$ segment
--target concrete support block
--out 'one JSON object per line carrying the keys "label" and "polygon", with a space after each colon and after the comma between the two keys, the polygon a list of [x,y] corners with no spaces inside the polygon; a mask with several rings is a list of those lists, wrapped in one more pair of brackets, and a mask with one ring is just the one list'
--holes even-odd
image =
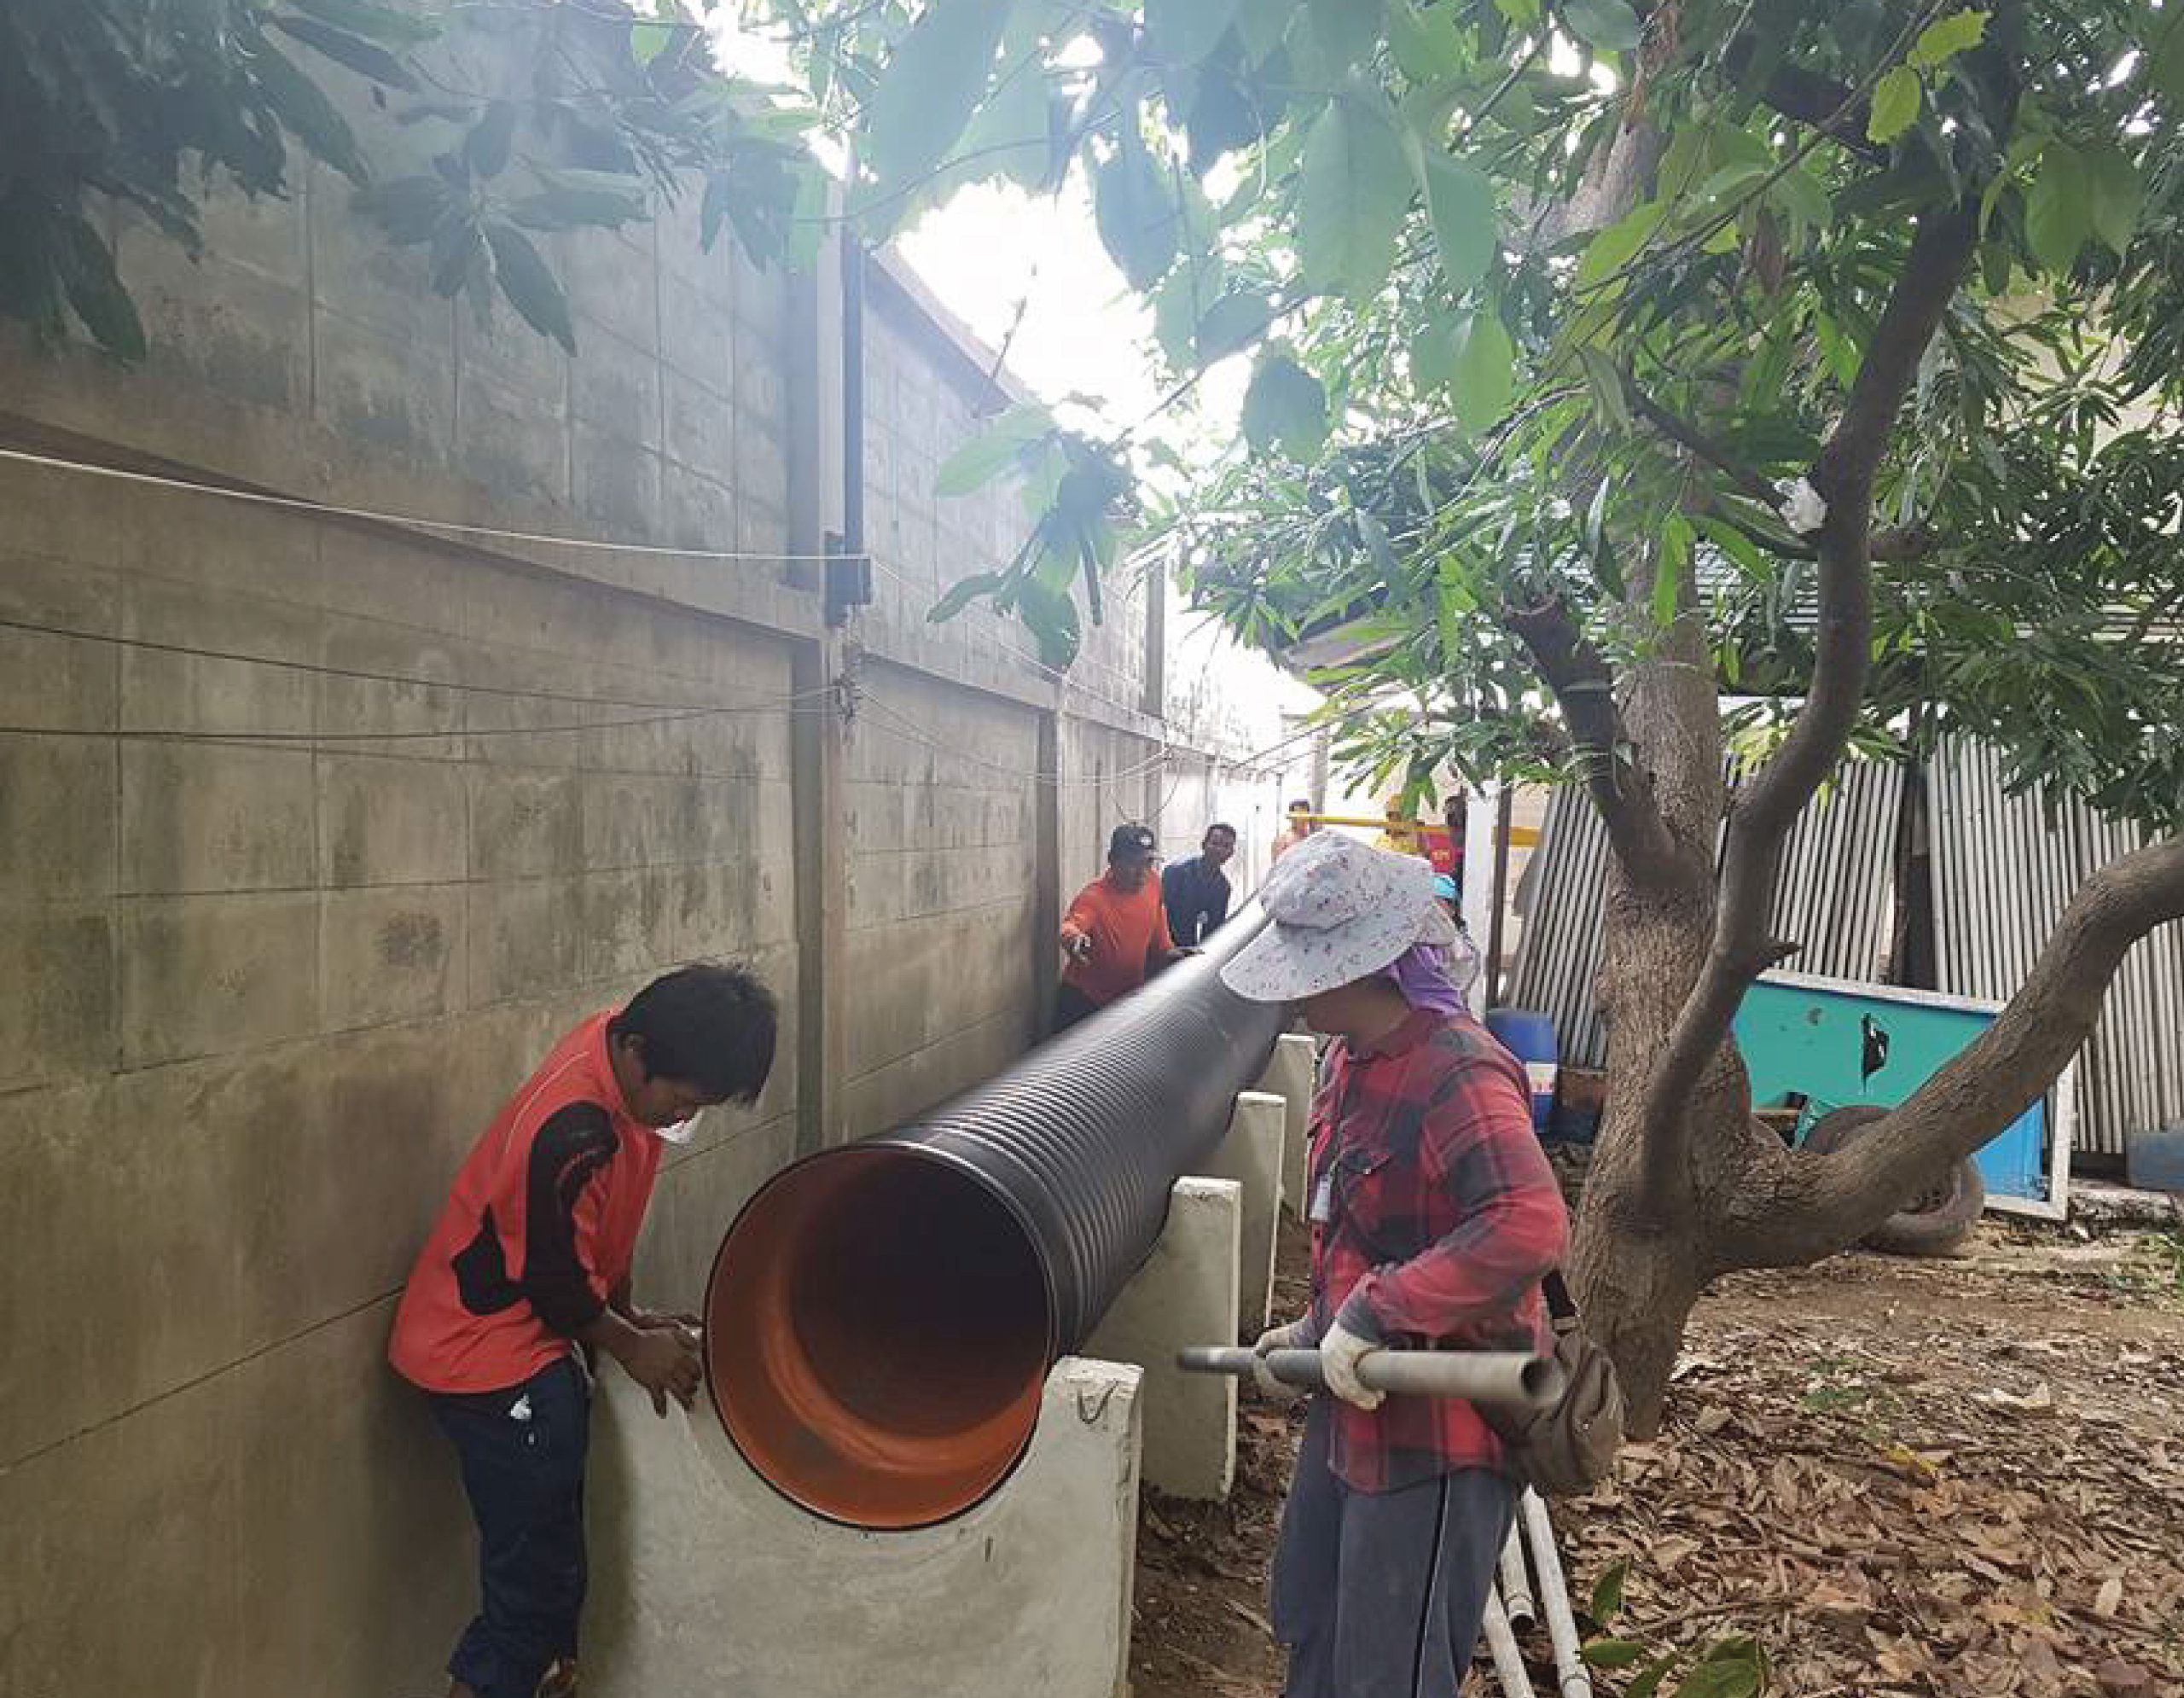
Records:
{"label": "concrete support block", "polygon": [[1153,1253],[1117,1299],[1084,1348],[1089,1356],[1136,1364],[1144,1370],[1144,1478],[1153,1488],[1176,1497],[1224,1500],[1234,1481],[1238,1385],[1225,1376],[1186,1375],[1174,1365],[1177,1351],[1186,1346],[1226,1343],[1234,1334],[1239,1307],[1239,1250],[1241,1235],[1242,1187],[1232,1180],[1185,1177],[1172,1189],[1168,1218]]}
{"label": "concrete support block", "polygon": [[1125,1690],[1138,1486],[1139,1375],[1128,1366],[1066,1358],[1048,1376],[1037,1436],[1020,1468],[990,1500],[950,1524],[915,1532],[866,1534],[815,1520],[775,1496],[750,1472],[706,1407],[656,1418],[642,1393],[610,1368],[595,1404],[590,1481],[592,1588],[584,1634],[585,1690],[595,1698],[772,1698],[880,1692],[910,1698],[1118,1698]]}
{"label": "concrete support block", "polygon": [[1285,1099],[1266,1092],[1247,1091],[1238,1095],[1228,1133],[1208,1166],[1208,1177],[1235,1180],[1241,1189],[1239,1338],[1248,1343],[1268,1324],[1270,1311],[1279,1215],[1282,1197],[1282,1166],[1286,1136]]}
{"label": "concrete support block", "polygon": [[1285,1102],[1282,1201],[1292,1217],[1302,1218],[1305,1210],[1310,1110],[1316,1085],[1317,1050],[1314,1038],[1304,1034],[1286,1034],[1277,1039],[1275,1052],[1257,1088],[1261,1091],[1282,1097]]}

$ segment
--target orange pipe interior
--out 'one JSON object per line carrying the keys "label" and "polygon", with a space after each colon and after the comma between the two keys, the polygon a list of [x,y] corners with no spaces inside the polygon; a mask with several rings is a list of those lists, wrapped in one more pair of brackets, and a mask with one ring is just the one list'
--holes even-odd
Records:
{"label": "orange pipe interior", "polygon": [[831,1152],[784,1172],[755,1196],[723,1241],[708,1286],[704,1348],[709,1389],[726,1431],[753,1468],[779,1492],[813,1513],[858,1527],[903,1530],[946,1521],[978,1503],[1011,1472],[1030,1443],[1054,1346],[1044,1275],[1026,1233],[1004,1204],[954,1165],[915,1146],[865,1145]]}

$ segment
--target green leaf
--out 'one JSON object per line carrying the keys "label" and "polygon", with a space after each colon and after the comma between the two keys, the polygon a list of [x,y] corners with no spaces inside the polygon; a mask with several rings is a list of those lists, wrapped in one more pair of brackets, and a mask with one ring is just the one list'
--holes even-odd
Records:
{"label": "green leaf", "polygon": [[1299,463],[1310,463],[1326,441],[1330,428],[1327,397],[1322,385],[1286,352],[1269,350],[1256,366],[1242,404],[1241,425],[1246,440],[1254,450],[1263,454],[1277,445]]}
{"label": "green leaf", "polygon": [[2025,220],[2027,239],[2035,258],[2044,270],[2056,276],[2067,276],[2094,229],[2094,211],[2091,176],[2082,155],[2063,142],[2051,139],[2042,154],[2037,175],[2028,199]]}
{"label": "green leaf", "polygon": [[1641,26],[1626,0],[1564,0],[1560,11],[1563,22],[1583,42],[1599,50],[1620,53],[1637,48],[1641,39]]}
{"label": "green leaf", "polygon": [[419,175],[394,179],[359,189],[352,199],[357,210],[376,219],[398,245],[412,246],[428,241],[453,200],[453,190],[437,175]]}
{"label": "green leaf", "polygon": [[1248,61],[1255,66],[1264,61],[1280,48],[1296,16],[1296,0],[1241,0],[1235,19],[1236,30]]}
{"label": "green leaf", "polygon": [[1210,363],[1240,351],[1258,339],[1273,321],[1272,305],[1263,297],[1254,294],[1240,293],[1225,295],[1209,306],[1196,329],[1196,350],[1201,360]]}
{"label": "green leaf", "polygon": [[446,218],[436,231],[431,247],[432,286],[438,295],[450,299],[462,291],[471,274],[473,262],[480,251],[482,235],[477,221],[468,215]]}
{"label": "green leaf", "polygon": [[1034,191],[1048,185],[1056,169],[1046,85],[1035,59],[1008,69],[973,118],[956,150],[956,164],[942,166],[936,174],[935,194],[974,181],[1003,177]]}
{"label": "green leaf", "polygon": [[1383,102],[1377,108],[1362,94],[1336,97],[1314,123],[1306,143],[1298,183],[1295,237],[1300,271],[1306,285],[1317,293],[1341,293],[1355,301],[1370,298],[1387,276],[1412,191],[1402,145]]}
{"label": "green leaf", "polygon": [[1576,273],[1576,283],[1580,291],[1594,288],[1621,271],[1644,248],[1664,218],[1668,207],[1661,201],[1650,201],[1639,206],[1617,223],[1600,231],[1588,245]]}
{"label": "green leaf", "polygon": [[959,445],[939,467],[932,491],[938,497],[954,497],[969,494],[1020,462],[1029,447],[1052,436],[1057,425],[1048,409],[1032,403],[1014,406],[994,419],[986,427]]}
{"label": "green leaf", "polygon": [[1210,55],[1235,20],[1241,0],[1146,0],[1144,13],[1145,27],[1152,50],[1159,61],[1170,67],[1192,67]]}
{"label": "green leaf", "polygon": [[1510,336],[1498,317],[1488,311],[1473,314],[1461,337],[1457,356],[1455,403],[1458,418],[1468,429],[1477,432],[1490,428],[1505,412],[1513,389],[1514,347]]}
{"label": "green leaf", "polygon": [[880,181],[898,189],[917,183],[946,159],[968,124],[989,80],[1014,0],[933,0],[898,44],[864,110],[864,142],[867,161]]}
{"label": "green leaf", "polygon": [[1144,143],[1133,108],[1124,113],[1116,153],[1096,167],[1093,181],[1095,220],[1103,245],[1134,288],[1149,290],[1169,271],[1177,255],[1180,215],[1164,174]]}
{"label": "green leaf", "polygon": [[1940,68],[1957,55],[1978,45],[1984,40],[1989,15],[1983,10],[1966,10],[1943,18],[1928,26],[1917,38],[1907,56],[1907,63],[1916,71],[1931,72]]}
{"label": "green leaf", "polygon": [[1681,515],[1671,515],[1664,524],[1660,555],[1657,563],[1651,598],[1652,616],[1655,624],[1664,630],[1676,621],[1684,574],[1689,565],[1695,530],[1690,521]]}
{"label": "green leaf", "polygon": [[60,258],[68,304],[101,347],[120,358],[132,362],[142,359],[147,351],[146,336],[137,311],[115,268],[113,256],[103,236],[79,214],[61,213],[57,224],[66,243]]}
{"label": "green leaf", "polygon": [[436,21],[360,0],[290,0],[295,10],[350,34],[392,46],[411,45],[433,39],[441,32]]}
{"label": "green leaf", "polygon": [[466,135],[462,153],[465,162],[478,177],[489,180],[497,176],[508,164],[519,109],[511,102],[497,101],[490,104],[479,121]]}
{"label": "green leaf", "polygon": [[673,43],[677,32],[670,25],[656,20],[638,20],[631,26],[630,39],[632,56],[639,67],[648,67]]}
{"label": "green leaf", "polygon": [[1420,182],[1447,282],[1452,293],[1461,295],[1484,279],[1500,249],[1493,185],[1481,171],[1465,160],[1441,152],[1420,152]]}
{"label": "green leaf", "polygon": [[560,284],[528,237],[512,225],[495,219],[484,224],[484,236],[491,253],[497,278],[502,293],[519,314],[535,329],[557,341],[571,356],[576,352],[575,334],[566,297]]}
{"label": "green leaf", "polygon": [[1521,29],[1530,29],[1538,25],[1542,15],[1541,0],[1496,0],[1496,9],[1509,23]]}
{"label": "green leaf", "polygon": [[2120,257],[2128,248],[2136,230],[2144,195],[2144,185],[2139,169],[2127,154],[2112,141],[2102,140],[2090,146],[2083,155],[2090,183],[2092,231]]}
{"label": "green leaf", "polygon": [[998,572],[975,573],[956,581],[926,615],[929,623],[942,623],[956,617],[974,599],[992,594],[1001,589],[1006,580],[1004,573]]}
{"label": "green leaf", "polygon": [[2163,94],[2174,108],[2184,113],[2184,9],[2164,8],[2159,18],[2167,20],[2165,30],[2149,54],[2148,72],[2151,85]]}
{"label": "green leaf", "polygon": [[1385,0],[1384,15],[1389,45],[1399,67],[1413,83],[1423,86],[1441,83],[1466,68],[1467,57],[1454,8],[1444,5],[1420,9],[1414,0]]}
{"label": "green leaf", "polygon": [[420,86],[413,74],[385,48],[308,17],[277,17],[271,20],[275,26],[334,61],[375,82],[409,92],[415,92]]}
{"label": "green leaf", "polygon": [[1639,1643],[1615,1638],[1598,1638],[1583,1644],[1581,1654],[1584,1662],[1594,1667],[1618,1669],[1632,1666],[1647,1655],[1647,1647]]}
{"label": "green leaf", "polygon": [[508,209],[512,218],[528,228],[553,230],[603,226],[611,228],[646,218],[649,214],[643,180],[625,174],[537,166],[535,171],[544,187],[540,193],[514,201]]}
{"label": "green leaf", "polygon": [[1654,1698],[1663,1680],[1677,1661],[1677,1653],[1672,1651],[1661,1655],[1637,1675],[1624,1687],[1623,1698]]}
{"label": "green leaf", "polygon": [[370,176],[349,124],[319,87],[288,58],[261,39],[251,52],[250,67],[258,85],[284,126],[299,137],[311,154],[357,184],[365,183]]}
{"label": "green leaf", "polygon": [[1758,1698],[1766,1684],[1766,1660],[1755,1640],[1738,1637],[1716,1642],[1685,1676],[1676,1689],[1676,1698]]}
{"label": "green leaf", "polygon": [[1409,344],[1408,358],[1413,387],[1422,398],[1430,392],[1451,390],[1455,385],[1460,350],[1456,327],[1443,317],[1435,314],[1418,331]]}
{"label": "green leaf", "polygon": [[[1066,590],[1035,578],[1025,581],[1017,591],[1017,610],[1037,641],[1043,663],[1056,669],[1066,668],[1076,659],[1081,643],[1081,624],[1076,605]],[[1071,575],[1075,575],[1075,562],[1068,561]]]}
{"label": "green leaf", "polygon": [[1313,39],[1331,73],[1336,74],[1369,61],[1380,41],[1382,0],[1305,0],[1305,17]]}
{"label": "green leaf", "polygon": [[1802,166],[1784,174],[1769,192],[1768,200],[1802,225],[1810,229],[1824,228],[1831,220],[1832,205],[1829,191],[1821,179]]}
{"label": "green leaf", "polygon": [[1607,352],[1596,346],[1581,346],[1577,353],[1600,422],[1619,433],[1626,433],[1633,427],[1623,369]]}
{"label": "green leaf", "polygon": [[1880,79],[1872,96],[1867,127],[1867,138],[1878,143],[1889,144],[1908,131],[1917,120],[1923,97],[1923,88],[1917,73],[1901,64],[1890,69]]}

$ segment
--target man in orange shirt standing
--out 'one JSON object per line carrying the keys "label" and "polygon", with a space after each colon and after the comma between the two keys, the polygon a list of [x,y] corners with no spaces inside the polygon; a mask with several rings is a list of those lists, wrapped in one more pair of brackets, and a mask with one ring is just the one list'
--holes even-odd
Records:
{"label": "man in orange shirt standing", "polygon": [[772,1067],[778,1016],[771,993],[741,968],[692,965],[654,980],[620,1010],[602,1010],[572,1030],[504,1107],[468,1157],[399,1302],[388,1354],[395,1369],[430,1396],[436,1421],[454,1445],[479,1536],[482,1607],[450,1657],[450,1698],[555,1698],[574,1691],[577,1634],[587,1579],[582,1509],[591,1380],[578,1347],[613,1356],[664,1416],[670,1396],[688,1407],[701,1380],[694,1318],[646,1312],[630,1300],[631,1261],[665,1143],[687,1143],[705,1107],[755,1101]]}
{"label": "man in orange shirt standing", "polygon": [[1190,952],[1176,947],[1167,925],[1159,881],[1153,875],[1157,859],[1155,835],[1143,825],[1124,824],[1112,833],[1107,873],[1079,892],[1063,920],[1060,938],[1066,961],[1057,997],[1054,1030],[1059,1032],[1142,986],[1152,971]]}

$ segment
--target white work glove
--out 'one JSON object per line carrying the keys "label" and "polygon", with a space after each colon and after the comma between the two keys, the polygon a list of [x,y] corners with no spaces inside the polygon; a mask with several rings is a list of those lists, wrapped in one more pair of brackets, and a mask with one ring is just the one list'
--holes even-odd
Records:
{"label": "white work glove", "polygon": [[1091,938],[1084,934],[1072,934],[1065,942],[1065,951],[1072,960],[1082,961],[1089,957],[1092,952],[1093,944]]}
{"label": "white work glove", "polygon": [[1357,1365],[1362,1358],[1380,1347],[1378,1343],[1349,1331],[1338,1319],[1318,1343],[1323,1376],[1327,1390],[1344,1401],[1368,1412],[1378,1408],[1385,1394],[1364,1386],[1357,1377]]}
{"label": "white work glove", "polygon": [[1253,1365],[1253,1380],[1262,1394],[1280,1404],[1293,1403],[1305,1394],[1305,1389],[1275,1378],[1263,1359],[1275,1350],[1310,1347],[1310,1323],[1308,1317],[1263,1332],[1252,1347],[1258,1359]]}

